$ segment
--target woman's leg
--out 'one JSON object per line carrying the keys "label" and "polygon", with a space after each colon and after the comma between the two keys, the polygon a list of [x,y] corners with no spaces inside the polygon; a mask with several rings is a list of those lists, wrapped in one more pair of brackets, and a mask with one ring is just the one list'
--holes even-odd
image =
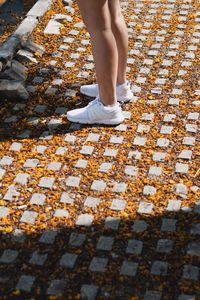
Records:
{"label": "woman's leg", "polygon": [[99,92],[100,98],[104,105],[108,106],[112,106],[117,103],[116,94],[117,73],[118,65],[118,54],[116,42],[115,37],[112,31],[111,24],[111,18],[108,3],[109,0],[77,0],[78,5],[84,22],[90,35],[91,39],[92,52],[93,52],[95,67],[97,79],[99,86]]}
{"label": "woman's leg", "polygon": [[108,0],[109,9],[111,17],[111,22],[112,30],[116,40],[118,51],[118,64],[117,83],[119,84],[123,84],[126,80],[126,69],[127,65],[128,47],[128,36],[127,27],[121,10],[120,1],[118,0]]}

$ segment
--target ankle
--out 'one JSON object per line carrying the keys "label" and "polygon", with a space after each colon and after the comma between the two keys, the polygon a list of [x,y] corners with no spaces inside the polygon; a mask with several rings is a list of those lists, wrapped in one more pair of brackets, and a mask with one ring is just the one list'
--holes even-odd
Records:
{"label": "ankle", "polygon": [[125,79],[121,80],[117,80],[117,86],[125,84],[127,81],[128,80]]}

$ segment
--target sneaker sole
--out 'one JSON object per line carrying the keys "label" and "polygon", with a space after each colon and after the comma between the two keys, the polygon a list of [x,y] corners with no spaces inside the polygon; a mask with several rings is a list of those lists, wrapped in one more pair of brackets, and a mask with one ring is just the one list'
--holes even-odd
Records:
{"label": "sneaker sole", "polygon": [[95,124],[112,125],[117,125],[121,124],[124,120],[124,118],[120,120],[118,119],[108,120],[110,121],[106,120],[102,120],[100,123],[100,121],[95,122],[83,121],[85,120],[81,121],[79,119],[79,121],[72,118],[68,116],[67,117],[67,118],[69,121],[81,124],[86,124],[90,125]]}
{"label": "sneaker sole", "polygon": [[[134,96],[132,92],[128,95],[128,97],[120,99],[118,99],[116,100],[120,103],[126,103],[130,102],[133,98],[133,96]],[[93,95],[89,93],[86,93],[80,90],[81,93],[86,96],[94,98],[98,96],[98,93],[97,95]]]}

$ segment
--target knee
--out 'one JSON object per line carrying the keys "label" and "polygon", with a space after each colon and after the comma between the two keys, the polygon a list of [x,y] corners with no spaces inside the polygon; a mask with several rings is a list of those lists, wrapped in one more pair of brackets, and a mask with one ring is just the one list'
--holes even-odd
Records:
{"label": "knee", "polygon": [[123,15],[120,13],[116,15],[113,17],[111,17],[111,24],[112,28],[114,28],[119,29],[122,25],[124,21]]}

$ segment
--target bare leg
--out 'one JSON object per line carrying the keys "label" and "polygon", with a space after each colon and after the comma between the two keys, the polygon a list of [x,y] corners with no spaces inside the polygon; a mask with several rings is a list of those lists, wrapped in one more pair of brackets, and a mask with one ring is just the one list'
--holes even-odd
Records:
{"label": "bare leg", "polygon": [[84,22],[90,35],[91,39],[92,50],[94,58],[96,74],[99,86],[99,90],[100,98],[104,105],[108,106],[112,106],[117,103],[116,92],[117,75],[118,63],[118,54],[116,40],[111,28],[111,17],[108,5],[108,0],[77,0],[78,5]]}
{"label": "bare leg", "polygon": [[120,1],[118,0],[108,0],[109,9],[111,17],[111,22],[112,30],[116,40],[118,51],[118,64],[117,83],[119,84],[123,84],[126,80],[126,69],[127,65],[128,47],[128,36],[127,27],[121,10]]}

